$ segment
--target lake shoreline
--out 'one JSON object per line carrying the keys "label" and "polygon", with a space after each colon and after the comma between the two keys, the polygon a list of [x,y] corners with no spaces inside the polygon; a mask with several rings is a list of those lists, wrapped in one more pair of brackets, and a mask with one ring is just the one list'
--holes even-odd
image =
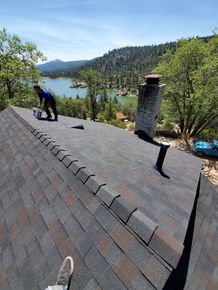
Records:
{"label": "lake shoreline", "polygon": [[[62,77],[54,78],[46,77],[42,77],[42,87],[44,87],[60,97],[73,98],[78,98],[76,97],[84,98],[86,97],[87,89],[87,87],[73,87],[73,79],[71,78]],[[131,99],[137,96],[123,95],[119,95],[119,94],[118,90],[108,89],[108,96],[113,98],[116,97],[120,103],[126,103],[129,99],[130,97]]]}

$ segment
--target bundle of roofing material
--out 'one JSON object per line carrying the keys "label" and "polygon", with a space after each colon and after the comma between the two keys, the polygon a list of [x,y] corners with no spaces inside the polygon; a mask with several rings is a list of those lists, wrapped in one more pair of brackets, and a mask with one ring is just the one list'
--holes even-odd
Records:
{"label": "bundle of roofing material", "polygon": [[33,108],[33,116],[36,118],[41,118],[42,114],[42,110],[38,108]]}

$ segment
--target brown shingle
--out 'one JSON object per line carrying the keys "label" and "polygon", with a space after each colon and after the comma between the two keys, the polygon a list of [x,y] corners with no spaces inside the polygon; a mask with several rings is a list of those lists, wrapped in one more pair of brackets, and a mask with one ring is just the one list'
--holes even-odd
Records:
{"label": "brown shingle", "polygon": [[16,204],[17,218],[18,223],[22,225],[23,224],[27,222],[28,221],[28,217],[26,209],[22,203],[19,202]]}
{"label": "brown shingle", "polygon": [[4,283],[6,281],[7,277],[5,269],[3,265],[2,264],[1,262],[0,265],[0,285]]}
{"label": "brown shingle", "polygon": [[137,269],[127,256],[123,255],[116,264],[115,263],[114,269],[116,273],[120,278],[129,290],[133,288],[133,283],[137,275]]}
{"label": "brown shingle", "polygon": [[73,193],[74,192],[69,192],[68,194],[64,196],[64,200],[68,206],[69,207],[73,207],[75,204],[77,198],[76,197]]}
{"label": "brown shingle", "polygon": [[105,254],[107,254],[109,250],[112,245],[113,242],[111,238],[110,238],[107,234],[103,240],[102,238],[102,241],[98,244],[98,248],[102,255],[105,256],[107,255]]}
{"label": "brown shingle", "polygon": [[131,246],[134,241],[135,238],[134,237],[124,226],[119,223],[113,228],[113,229],[110,234],[113,239],[119,246],[125,252],[129,251],[128,250]]}
{"label": "brown shingle", "polygon": [[1,223],[0,226],[0,240],[4,240],[4,239],[8,233],[8,231],[6,227],[5,223]]}

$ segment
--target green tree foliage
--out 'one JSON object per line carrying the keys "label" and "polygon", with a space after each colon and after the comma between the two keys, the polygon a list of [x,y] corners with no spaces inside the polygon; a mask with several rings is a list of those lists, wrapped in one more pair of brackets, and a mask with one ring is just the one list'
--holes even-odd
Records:
{"label": "green tree foliage", "polygon": [[98,116],[100,120],[105,121],[112,120],[116,118],[116,116],[115,115],[119,108],[119,104],[116,98],[116,102],[115,102],[110,98],[109,98],[107,93],[105,79],[104,79],[102,74],[99,72],[95,70],[82,70],[80,73],[81,76],[83,81],[87,84],[88,88],[87,92],[87,96],[85,100],[88,111],[91,118],[91,119],[95,121]]}
{"label": "green tree foliage", "polygon": [[171,120],[179,124],[179,133],[188,133],[192,136],[196,136],[214,120],[218,115],[218,39],[217,35],[215,35],[209,39],[189,38],[191,39],[181,39],[178,43],[176,51],[172,51],[168,50],[161,58],[160,64],[157,66],[156,71],[162,74],[162,79],[166,86],[164,96],[168,103],[167,113],[171,115]]}
{"label": "green tree foliage", "polygon": [[130,99],[121,106],[121,111],[127,116],[129,120],[134,122],[136,117],[137,102],[137,98],[133,97],[131,97]]}
{"label": "green tree foliage", "polygon": [[[35,65],[39,59],[44,60],[46,59],[41,52],[37,48],[35,44],[28,42],[22,43],[19,37],[15,35],[9,35],[4,27],[0,32],[0,71],[1,99],[5,100],[9,99],[11,103],[24,105],[29,102],[32,104],[33,98],[33,94],[31,88],[33,83],[35,83],[40,79],[40,74],[38,70]],[[9,101],[5,101],[5,105],[7,105]],[[29,99],[29,93],[31,96],[31,98]],[[32,102],[30,100],[32,97]]]}
{"label": "green tree foliage", "polygon": [[100,107],[98,99],[98,95],[100,94],[100,90],[102,89],[103,81],[103,77],[101,73],[95,70],[82,70],[80,73],[81,77],[88,87],[87,94],[87,106],[90,112],[91,120],[95,121],[100,110]]}
{"label": "green tree foliage", "polygon": [[69,98],[64,98],[56,97],[57,102],[58,112],[61,115],[63,115],[78,118],[82,119],[86,119],[87,117],[87,111],[84,99],[80,99],[76,98],[77,99]]}
{"label": "green tree foliage", "polygon": [[[90,116],[89,100],[87,96],[87,98],[63,98],[56,96],[55,97],[57,102],[58,112],[61,115],[68,116],[81,119],[87,119],[88,116]],[[98,102],[99,109],[98,118],[99,120],[103,122],[113,120],[116,118],[116,113],[119,109],[120,105],[115,103],[112,99],[107,97],[104,101],[103,103],[102,99],[102,95],[100,95]],[[105,99],[105,94],[104,97]]]}
{"label": "green tree foliage", "polygon": [[1,111],[6,108],[9,104],[9,100],[4,93],[4,91],[2,87],[0,87],[0,111]]}
{"label": "green tree foliage", "polygon": [[[83,73],[86,78],[87,83],[90,89],[87,94],[86,98],[81,98],[77,95],[75,99],[73,98],[63,98],[56,96],[58,110],[59,114],[72,117],[83,119],[87,119],[87,117],[93,116],[93,107],[94,111],[95,118],[91,118],[94,120],[98,117],[99,120],[104,122],[105,121],[112,120],[116,118],[115,114],[119,110],[120,106],[118,102],[116,103],[109,97],[105,88],[102,89],[103,83],[97,81],[101,75],[99,73],[96,75],[91,72],[87,71]],[[90,99],[91,94],[93,89],[93,95]],[[55,95],[54,91],[52,94]],[[93,101],[94,98],[94,103]]]}

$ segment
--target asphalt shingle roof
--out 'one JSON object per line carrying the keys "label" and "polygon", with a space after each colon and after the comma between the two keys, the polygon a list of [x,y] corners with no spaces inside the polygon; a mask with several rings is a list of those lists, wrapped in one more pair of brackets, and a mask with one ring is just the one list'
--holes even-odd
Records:
{"label": "asphalt shingle roof", "polygon": [[198,200],[196,211],[196,215],[194,228],[192,245],[190,253],[190,261],[188,270],[186,283],[184,289],[187,290],[192,290],[203,289],[212,290],[218,289],[218,188],[209,182],[206,177],[202,175],[201,180],[200,194]]}
{"label": "asphalt shingle roof", "polygon": [[[109,125],[60,116],[58,122],[46,122],[35,119],[32,115],[32,111],[16,107],[10,107],[0,113],[1,132],[0,139],[0,222],[0,281],[1,289],[42,289],[54,283],[62,259],[67,255],[72,255],[75,261],[75,270],[71,289],[162,289],[174,268],[176,268],[183,251],[183,244],[195,197],[200,171],[200,163],[199,159],[170,148],[164,164],[164,170],[170,177],[170,181],[164,178],[153,168],[160,149],[141,140],[135,135]],[[82,122],[84,130],[73,129],[69,126]]]}

